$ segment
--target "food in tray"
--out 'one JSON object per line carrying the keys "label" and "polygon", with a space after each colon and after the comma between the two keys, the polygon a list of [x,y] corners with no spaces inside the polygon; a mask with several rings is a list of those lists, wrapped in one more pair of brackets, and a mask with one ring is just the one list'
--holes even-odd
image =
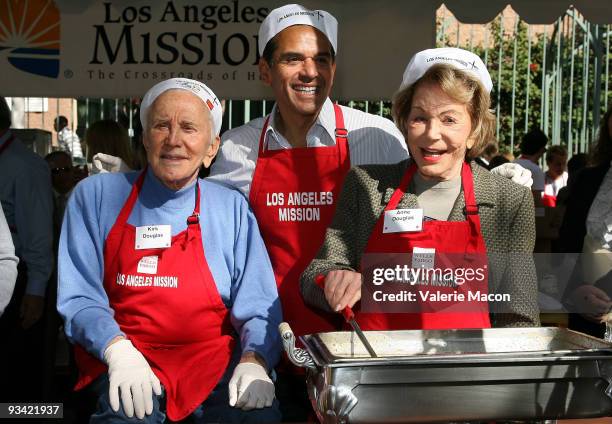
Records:
{"label": "food in tray", "polygon": [[[569,332],[530,328],[513,328],[477,331],[463,331],[457,332],[452,330],[434,331],[366,331],[366,335],[379,357],[436,356],[448,355],[522,353],[529,353],[609,348],[605,342],[594,338],[581,338],[576,334]],[[366,358],[370,356],[353,331],[319,333],[315,335],[317,342],[336,358]]]}

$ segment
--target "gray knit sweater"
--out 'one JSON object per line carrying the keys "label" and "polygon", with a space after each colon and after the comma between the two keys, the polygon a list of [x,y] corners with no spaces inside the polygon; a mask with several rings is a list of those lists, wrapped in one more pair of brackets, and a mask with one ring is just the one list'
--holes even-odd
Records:
{"label": "gray knit sweater", "polygon": [[[473,174],[475,195],[479,210],[482,234],[486,245],[489,262],[489,293],[510,293],[512,301],[511,306],[500,313],[496,312],[496,304],[490,303],[492,327],[539,326],[539,312],[537,300],[537,278],[532,254],[535,241],[535,225],[533,199],[529,189],[516,184],[505,178],[491,173],[472,162],[471,167]],[[301,276],[301,291],[306,303],[323,310],[330,311],[322,291],[314,283],[314,277],[319,274],[325,274],[334,269],[357,270],[374,225],[392,196],[410,162],[406,160],[394,165],[369,165],[352,168],[346,178],[333,221],[326,234],[324,242],[316,257]],[[466,219],[464,212],[465,201],[461,191],[449,216],[449,221],[461,221]],[[418,208],[416,194],[405,193],[397,208]]]}

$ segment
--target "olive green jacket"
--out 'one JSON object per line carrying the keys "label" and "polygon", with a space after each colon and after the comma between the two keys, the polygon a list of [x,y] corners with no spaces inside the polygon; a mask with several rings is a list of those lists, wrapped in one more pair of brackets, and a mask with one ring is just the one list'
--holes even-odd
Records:
{"label": "olive green jacket", "polygon": [[[537,279],[532,253],[535,241],[535,224],[533,198],[530,190],[514,183],[506,178],[493,174],[473,162],[471,168],[473,173],[475,197],[479,210],[482,234],[486,245],[489,264],[489,293],[511,294],[511,308],[506,304],[502,313],[496,311],[497,304],[490,301],[491,323],[495,327],[539,326],[539,319]],[[317,255],[301,276],[301,291],[306,303],[314,307],[330,311],[322,291],[314,283],[314,276],[337,269],[358,270],[362,256],[374,225],[386,206],[410,163],[409,159],[393,165],[366,165],[352,168],[345,181],[333,221],[326,233],[324,242]],[[455,202],[448,221],[461,221],[466,219],[464,212],[465,201],[462,190]],[[415,194],[406,192],[397,208],[418,208],[417,199]]]}

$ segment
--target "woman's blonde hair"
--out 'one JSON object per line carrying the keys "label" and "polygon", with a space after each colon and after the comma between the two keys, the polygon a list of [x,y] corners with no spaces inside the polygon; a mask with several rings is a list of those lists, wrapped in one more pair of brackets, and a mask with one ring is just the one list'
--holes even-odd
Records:
{"label": "woman's blonde hair", "polygon": [[466,159],[473,159],[479,156],[488,143],[494,140],[495,128],[495,117],[490,109],[490,98],[489,94],[477,77],[467,72],[458,69],[448,64],[438,64],[433,66],[415,83],[398,91],[393,98],[392,114],[396,125],[406,138],[406,121],[412,107],[412,101],[417,88],[422,84],[431,83],[437,84],[449,97],[458,102],[466,105],[471,118],[472,128],[470,136],[474,141],[473,146],[466,151]]}
{"label": "woman's blonde hair", "polygon": [[121,158],[128,166],[133,167],[134,165],[133,155],[130,146],[130,139],[127,130],[118,123],[112,120],[100,120],[90,125],[85,134],[85,140],[87,147],[87,159],[90,163],[93,156],[97,153],[102,153]]}

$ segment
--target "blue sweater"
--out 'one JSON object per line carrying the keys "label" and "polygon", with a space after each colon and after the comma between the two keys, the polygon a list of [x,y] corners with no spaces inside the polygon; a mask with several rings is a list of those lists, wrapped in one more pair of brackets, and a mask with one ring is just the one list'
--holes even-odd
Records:
{"label": "blue sweater", "polygon": [[[242,352],[253,351],[262,355],[270,370],[279,359],[281,344],[277,328],[281,320],[281,310],[272,268],[254,216],[246,200],[239,192],[209,181],[200,180],[200,220],[205,256],[223,301],[230,312],[232,324],[240,338]],[[79,344],[96,357],[102,360],[104,350],[113,338],[123,334],[114,318],[103,284],[104,262],[103,251],[105,241],[139,174],[134,172],[126,174],[116,173],[91,176],[78,184],[68,202],[63,222],[59,248],[58,281],[58,309],[65,321],[65,331],[70,340]],[[186,229],[186,218],[193,212],[195,201],[194,183],[178,191],[174,191],[162,185],[149,169],[139,196],[127,222],[133,226],[170,224],[173,236]]]}

